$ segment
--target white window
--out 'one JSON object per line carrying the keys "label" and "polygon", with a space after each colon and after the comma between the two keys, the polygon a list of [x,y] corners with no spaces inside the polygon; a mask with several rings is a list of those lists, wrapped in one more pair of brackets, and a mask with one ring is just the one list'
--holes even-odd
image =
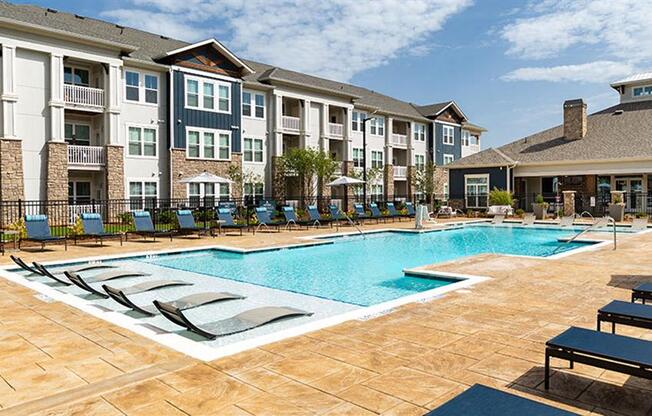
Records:
{"label": "white window", "polygon": [[64,134],[65,140],[70,144],[75,145],[90,146],[90,125],[85,124],[69,123],[65,123],[65,130]]}
{"label": "white window", "polygon": [[216,188],[219,184],[209,183],[189,183],[188,186],[187,192],[189,200],[190,206],[215,206],[216,196],[215,192]]}
{"label": "white window", "polygon": [[414,141],[425,141],[426,135],[426,126],[422,124],[414,124],[414,132],[413,137]]}
{"label": "white window", "polygon": [[136,209],[151,208],[155,206],[155,201],[157,197],[157,189],[158,187],[156,182],[146,181],[129,181],[129,196],[131,209]]}
{"label": "white window", "polygon": [[415,168],[418,170],[424,170],[425,168],[425,155],[417,155],[419,154],[415,155]]}
{"label": "white window", "polygon": [[381,151],[372,151],[371,154],[371,167],[374,168],[382,168],[383,166],[383,152]]}
{"label": "white window", "polygon": [[449,198],[449,185],[448,183],[444,183],[443,185],[444,199],[445,200],[447,201]]}
{"label": "white window", "polygon": [[443,157],[443,165],[446,165],[453,162],[455,160],[454,155],[450,154],[444,154]]}
{"label": "white window", "polygon": [[137,126],[128,126],[128,156],[135,156],[156,157],[157,153],[157,129]]}
{"label": "white window", "polygon": [[363,121],[366,117],[367,119],[367,114],[362,112],[354,111],[353,110],[351,120],[352,118],[352,130],[355,131],[360,131],[361,133],[363,126]]}
{"label": "white window", "polygon": [[461,138],[462,146],[469,146],[470,144],[470,136],[471,138],[470,132],[466,130],[462,130],[461,134]]}
{"label": "white window", "polygon": [[370,134],[376,135],[383,136],[385,131],[385,119],[382,117],[374,117],[370,122]]}
{"label": "white window", "polygon": [[227,183],[220,183],[219,186],[219,197],[220,201],[226,201],[230,200],[230,185]]}
{"label": "white window", "polygon": [[244,138],[244,162],[256,162],[258,163],[263,162],[263,139],[248,138]]}
{"label": "white window", "polygon": [[480,141],[479,137],[475,135],[471,135],[470,138],[470,144],[475,146],[479,146],[480,145]]}
{"label": "white window", "polygon": [[222,82],[214,80],[204,79],[186,76],[186,80],[185,107],[190,108],[208,111],[213,111],[225,113],[231,113],[230,106],[231,87],[229,83]]}
{"label": "white window", "polygon": [[89,86],[89,81],[90,77],[88,69],[81,68],[70,66],[64,66],[64,83],[71,85]]}
{"label": "white window", "polygon": [[85,204],[90,202],[91,198],[91,183],[87,181],[69,181],[68,184],[68,199],[70,204]]}
{"label": "white window", "polygon": [[242,96],[242,116],[245,117],[251,117],[252,115],[252,106],[251,102],[252,98],[252,93],[245,91],[243,91]]}
{"label": "white window", "polygon": [[487,199],[489,179],[489,175],[465,175],[465,192],[466,206],[470,208],[483,208],[487,207]]}
{"label": "white window", "polygon": [[265,110],[266,107],[265,102],[265,95],[261,93],[256,93],[247,91],[243,91],[242,100],[242,115],[246,117],[251,117],[260,119],[264,119],[266,111]]}
{"label": "white window", "polygon": [[158,75],[146,73],[143,73],[131,70],[125,70],[125,100],[130,101],[151,104],[158,104],[159,92],[159,79]]}
{"label": "white window", "polygon": [[188,158],[210,159],[219,160],[230,160],[230,152],[231,132],[218,130],[204,129],[193,127],[188,127],[186,135],[186,149]]}
{"label": "white window", "polygon": [[244,183],[244,198],[251,198],[255,200],[259,200],[263,199],[264,195],[264,183]]}
{"label": "white window", "polygon": [[443,144],[452,145],[454,144],[454,127],[446,125],[442,125],[443,139]]}
{"label": "white window", "polygon": [[364,158],[363,149],[361,148],[354,148],[352,149],[352,153],[353,163],[354,167],[362,168],[363,166],[363,156]]}
{"label": "white window", "polygon": [[644,86],[640,87],[634,87],[632,93],[634,97],[647,96],[652,95],[652,86]]}
{"label": "white window", "polygon": [[383,185],[381,184],[372,184],[371,187],[371,196],[372,200],[382,200],[383,198]]}

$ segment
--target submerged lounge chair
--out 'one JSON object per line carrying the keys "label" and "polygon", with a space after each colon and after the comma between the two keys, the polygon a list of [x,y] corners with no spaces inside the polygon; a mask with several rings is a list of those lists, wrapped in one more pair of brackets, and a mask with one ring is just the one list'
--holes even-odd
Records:
{"label": "submerged lounge chair", "polygon": [[[110,233],[105,231],[101,215],[97,213],[82,213],[80,216],[84,232],[84,235],[95,239],[100,242],[100,245],[103,245],[103,240],[106,238],[119,238],[121,247],[123,244],[123,234],[119,233]],[[76,242],[76,236],[75,238],[75,244]]]}
{"label": "submerged lounge chair", "polygon": [[570,215],[568,216],[564,216],[561,218],[559,223],[560,227],[568,227],[573,226],[574,220],[575,220],[575,216],[574,215]]}
{"label": "submerged lounge chair", "polygon": [[505,216],[506,215],[498,214],[500,215],[495,215],[492,219],[491,223],[495,225],[500,225],[504,222]]}
{"label": "submerged lounge chair", "polygon": [[526,213],[523,218],[521,225],[525,226],[529,226],[534,224],[536,217],[534,214],[530,213]]}
{"label": "submerged lounge chair", "polygon": [[257,219],[258,219],[259,224],[254,230],[254,234],[256,230],[259,230],[263,226],[267,228],[274,227],[278,233],[280,230],[280,226],[286,225],[282,221],[278,221],[272,220],[270,212],[268,211],[266,207],[256,207],[255,210]]}
{"label": "submerged lounge chair", "polygon": [[196,225],[192,211],[188,210],[178,210],[175,212],[179,225],[178,232],[182,234],[190,234],[197,233],[198,238],[200,238],[202,234],[206,234],[210,232],[210,229],[202,227]]}
{"label": "submerged lounge chair", "polygon": [[601,332],[575,327],[570,328],[546,342],[545,355],[545,390],[549,389],[550,379],[550,358],[554,357],[570,361],[571,370],[576,362],[591,366],[647,379],[652,379],[652,341]]}
{"label": "submerged lounge chair", "polygon": [[22,237],[19,241],[19,248],[23,240],[28,241],[37,242],[41,244],[41,250],[44,250],[45,245],[48,243],[52,243],[63,242],[64,244],[65,250],[67,250],[67,238],[59,236],[52,236],[47,215],[26,215],[24,217],[27,236],[24,240]]}
{"label": "submerged lounge chair", "polygon": [[227,208],[218,208],[217,211],[218,219],[220,222],[218,227],[218,234],[221,229],[232,229],[239,230],[241,236],[243,232],[243,229],[247,229],[249,227],[244,224],[236,224],[231,213],[231,209]]}
{"label": "submerged lounge chair", "polygon": [[[114,268],[117,266],[100,263],[90,263],[88,264],[80,265],[67,268],[63,273],[68,272],[73,272],[73,273],[86,271],[93,270],[110,268]],[[43,265],[37,262],[33,262],[34,267],[41,275],[49,278],[65,285],[70,285],[70,282],[64,280],[58,277],[47,268]]]}
{"label": "submerged lounge chair", "polygon": [[398,212],[393,202],[387,202],[386,205],[389,215],[387,215],[391,218],[395,218],[399,219],[400,222],[401,218],[406,218],[407,216]]}
{"label": "submerged lounge chair", "polygon": [[43,275],[41,272],[25,263],[21,258],[13,255],[10,255],[11,260],[16,264],[22,269],[33,274],[39,275]]}
{"label": "submerged lounge chair", "polygon": [[123,270],[116,271],[111,271],[99,274],[87,279],[83,279],[77,272],[65,271],[64,274],[72,283],[84,290],[101,297],[108,298],[107,294],[97,290],[90,286],[90,283],[98,283],[121,278],[145,276],[149,276],[148,273],[139,272]]}
{"label": "submerged lounge chair", "polygon": [[612,326],[612,333],[615,333],[615,327],[617,323],[646,329],[652,329],[652,306],[615,300],[599,309],[597,313],[597,330],[600,331],[602,322],[611,322]]}
{"label": "submerged lounge chair", "polygon": [[541,403],[479,384],[475,384],[462,393],[428,413],[424,416],[572,416],[576,414]]}
{"label": "submerged lounge chair", "polygon": [[373,218],[377,220],[377,221],[381,220],[385,223],[389,217],[382,214],[377,204],[375,203],[370,203],[369,206],[371,213],[371,218]]}
{"label": "submerged lounge chair", "polygon": [[[356,203],[355,205],[354,203],[354,208],[356,215],[356,219],[361,222],[364,222],[365,220],[374,219],[368,215],[365,210],[363,205],[358,203]],[[376,222],[378,223],[378,221],[376,218]]]}
{"label": "submerged lounge chair", "polygon": [[644,218],[634,218],[632,222],[631,229],[635,231],[640,231],[647,230],[648,226],[648,220],[647,216]]}
{"label": "submerged lounge chair", "polygon": [[289,307],[263,307],[252,309],[222,320],[203,324],[195,325],[183,314],[182,310],[170,303],[154,301],[154,304],[164,317],[176,324],[205,337],[211,339],[243,332],[285,318],[304,316],[311,316],[312,313]]}
{"label": "submerged lounge chair", "polygon": [[118,289],[107,285],[103,283],[102,287],[107,294],[117,302],[124,305],[121,298],[131,295],[174,286],[191,286],[192,283],[176,280],[155,280],[153,281],[149,281]]}
{"label": "submerged lounge chair", "polygon": [[652,300],[652,283],[642,283],[632,289],[631,302],[635,302],[640,299],[644,305],[647,300]]}
{"label": "submerged lounge chair", "polygon": [[300,227],[303,226],[309,227],[310,225],[314,225],[314,221],[308,220],[301,220],[297,217],[296,212],[292,206],[283,206],[282,209],[284,216],[286,220],[286,226],[289,230],[292,225],[296,225]]}
{"label": "submerged lounge chair", "polygon": [[328,224],[332,227],[333,220],[329,218],[322,218],[316,205],[308,205],[307,210],[310,220],[312,224],[317,226],[324,225]]}
{"label": "submerged lounge chair", "polygon": [[[229,300],[238,300],[246,298],[240,295],[224,292],[205,292],[193,294],[168,302],[166,302],[181,311],[194,308],[213,303]],[[111,298],[122,305],[135,311],[148,316],[153,316],[157,314],[158,310],[154,305],[140,306],[136,304],[121,290],[117,290],[106,286],[105,289]]]}
{"label": "submerged lounge chair", "polygon": [[135,230],[127,232],[126,237],[130,234],[134,234],[142,236],[143,238],[152,237],[155,241],[157,236],[169,236],[171,242],[174,232],[170,231],[156,230],[154,226],[149,211],[133,211],[132,214],[134,222]]}

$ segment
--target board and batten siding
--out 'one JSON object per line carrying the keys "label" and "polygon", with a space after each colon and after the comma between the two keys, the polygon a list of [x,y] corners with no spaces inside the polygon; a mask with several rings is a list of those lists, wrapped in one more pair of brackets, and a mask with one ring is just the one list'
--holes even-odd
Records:
{"label": "board and batten siding", "polygon": [[443,166],[443,154],[452,154],[456,160],[461,158],[461,126],[452,126],[454,129],[454,145],[443,144],[443,123],[434,122],[434,138],[435,164],[439,166]]}
{"label": "board and batten siding", "polygon": [[[238,153],[242,152],[241,137],[241,84],[237,82],[230,82],[231,86],[231,114],[229,114],[185,108],[185,73],[177,70],[173,72],[174,110],[172,120],[174,124],[174,135],[173,148],[186,149],[186,128],[187,126],[231,131],[231,152]],[[214,78],[206,77],[206,79],[214,80]],[[218,92],[215,90],[216,100]],[[193,74],[192,77],[199,77]]]}
{"label": "board and batten siding", "polygon": [[507,167],[488,167],[486,168],[457,168],[449,170],[449,192],[452,198],[462,197],[465,193],[465,175],[476,175],[489,174],[489,190],[496,188],[503,190],[507,189]]}

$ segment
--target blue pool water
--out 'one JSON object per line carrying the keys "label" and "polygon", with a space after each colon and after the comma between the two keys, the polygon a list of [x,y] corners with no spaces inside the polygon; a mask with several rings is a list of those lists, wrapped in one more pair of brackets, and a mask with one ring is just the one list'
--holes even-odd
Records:
{"label": "blue pool water", "polygon": [[434,279],[404,275],[403,269],[415,267],[482,253],[494,253],[535,256],[547,256],[586,245],[581,243],[558,244],[557,238],[571,234],[573,230],[505,227],[470,226],[463,228],[438,232],[421,233],[385,232],[361,236],[333,238],[331,244],[243,254],[218,250],[209,250],[185,254],[177,254],[142,260],[156,265],[214,276],[320,297],[362,306],[368,306],[450,284],[450,280]]}

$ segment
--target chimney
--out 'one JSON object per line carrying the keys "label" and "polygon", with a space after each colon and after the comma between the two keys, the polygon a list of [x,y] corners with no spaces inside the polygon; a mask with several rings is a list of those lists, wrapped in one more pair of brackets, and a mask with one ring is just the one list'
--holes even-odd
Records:
{"label": "chimney", "polygon": [[567,140],[578,140],[583,138],[587,132],[587,106],[582,99],[565,100],[563,107],[564,111],[563,113],[564,121],[563,125],[564,135]]}

